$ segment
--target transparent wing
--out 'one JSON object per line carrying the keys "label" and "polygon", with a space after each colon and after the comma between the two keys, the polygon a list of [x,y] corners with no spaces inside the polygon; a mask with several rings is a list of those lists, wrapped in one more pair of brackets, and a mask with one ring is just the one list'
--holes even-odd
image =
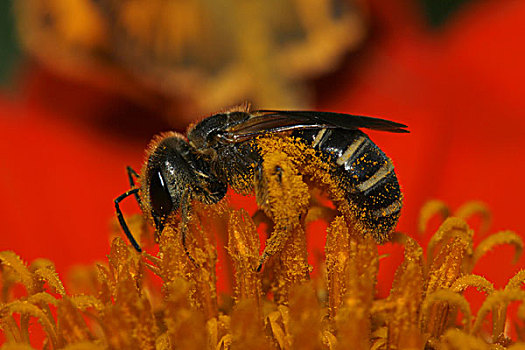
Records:
{"label": "transparent wing", "polygon": [[219,137],[221,141],[230,143],[241,142],[268,133],[275,133],[296,130],[318,128],[337,128],[353,130],[363,128],[398,133],[408,133],[407,126],[403,124],[383,119],[371,117],[329,112],[305,111],[260,110],[253,113],[251,118],[242,123],[227,129]]}

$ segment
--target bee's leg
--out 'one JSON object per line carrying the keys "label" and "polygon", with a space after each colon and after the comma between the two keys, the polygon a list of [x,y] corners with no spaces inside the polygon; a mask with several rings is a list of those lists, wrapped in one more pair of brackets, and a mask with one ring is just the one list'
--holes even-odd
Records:
{"label": "bee's leg", "polygon": [[181,204],[181,222],[180,231],[182,244],[184,251],[186,255],[189,259],[195,266],[195,267],[199,267],[195,260],[191,255],[186,244],[186,238],[188,231],[188,226],[191,219],[190,214],[191,216],[191,206],[189,196],[189,190],[185,190],[183,194]]}
{"label": "bee's leg", "polygon": [[319,219],[322,219],[329,223],[331,223],[336,216],[338,212],[336,210],[324,205],[314,205],[312,204],[309,209],[305,219],[305,224],[308,224]]}
{"label": "bee's leg", "polygon": [[253,214],[252,219],[257,227],[259,224],[263,223],[267,224],[267,229],[268,235],[269,237],[269,233],[273,231],[274,227],[274,223],[271,219],[262,209],[259,209]]}
{"label": "bee's leg", "polygon": [[265,248],[259,262],[258,270],[260,270],[265,261],[272,255],[281,251],[292,234],[301,224],[301,219],[306,213],[309,201],[309,193],[307,185],[303,182],[302,177],[284,152],[276,151],[265,155],[262,163],[256,171],[255,180],[255,188],[257,203],[260,209],[262,209],[266,215],[272,219],[274,223],[274,229],[272,235],[266,242]]}

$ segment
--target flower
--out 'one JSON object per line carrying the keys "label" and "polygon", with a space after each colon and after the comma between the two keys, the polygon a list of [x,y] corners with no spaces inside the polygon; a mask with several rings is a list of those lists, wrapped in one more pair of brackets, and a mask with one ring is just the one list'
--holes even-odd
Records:
{"label": "flower", "polygon": [[[427,30],[415,11],[407,2],[371,1],[371,16],[375,33],[364,51],[349,58],[349,67],[318,83],[318,108],[383,116],[409,124],[412,134],[406,136],[379,134],[370,135],[394,161],[405,196],[405,205],[399,229],[410,233],[424,248],[430,236],[417,236],[418,208],[430,198],[439,198],[458,208],[465,198],[481,199],[490,204],[495,229],[511,228],[521,234],[525,227],[520,215],[521,200],[525,195],[521,177],[523,170],[523,104],[521,83],[523,79],[523,51],[515,38],[524,32],[522,17],[525,8],[521,2],[484,1],[471,3],[439,32]],[[80,86],[33,71],[27,76],[20,96],[13,102],[2,96],[0,104],[2,179],[0,184],[3,231],[0,250],[12,249],[31,262],[41,256],[51,257],[59,274],[65,274],[71,265],[101,259],[107,251],[107,221],[113,214],[111,199],[127,189],[124,180],[117,184],[116,178],[123,178],[125,166],[130,164],[139,169],[142,149],[153,133],[168,126],[151,127],[155,119],[131,118],[130,107],[86,86]],[[501,247],[477,262],[472,272],[484,275],[498,289],[503,289],[522,264],[512,266],[508,257],[511,248]],[[388,297],[399,254],[390,244],[380,248],[380,258],[386,252],[391,254],[391,264],[380,264],[377,285],[380,298]],[[324,244],[324,229],[308,236],[308,244],[315,240],[320,247]],[[256,205],[234,198],[233,202],[252,213]],[[132,139],[127,131],[145,128],[141,138]],[[481,306],[483,296],[470,304],[474,314]],[[475,245],[484,237],[481,231],[473,237]],[[428,225],[432,231],[438,224],[434,218]],[[468,221],[472,227],[479,227],[475,218]],[[118,122],[107,117],[117,112]],[[116,129],[126,138],[109,132]],[[468,296],[476,295],[470,289],[464,293]]]}
{"label": "flower", "polygon": [[[376,291],[378,266],[389,258],[381,258],[371,235],[364,236],[350,229],[344,216],[337,216],[329,225],[326,243],[326,260],[314,267],[323,271],[310,280],[304,231],[296,230],[280,251],[270,258],[262,272],[257,271],[259,260],[259,238],[254,221],[245,211],[215,205],[199,208],[190,223],[187,248],[194,261],[187,257],[176,226],[168,225],[161,235],[159,254],[138,253],[118,237],[113,239],[108,260],[77,272],[70,283],[75,293],[67,292],[49,260],[36,260],[29,267],[12,251],[0,252],[1,281],[0,326],[8,341],[2,349],[31,349],[31,330],[41,326],[45,334],[43,347],[57,349],[168,349],[173,348],[196,349],[276,348],[283,349],[330,349],[351,347],[356,349],[461,348],[468,344],[477,349],[508,348],[523,336],[524,308],[522,303],[516,316],[508,316],[509,305],[515,301],[525,301],[525,292],[519,288],[525,281],[525,269],[518,272],[503,289],[497,289],[485,277],[471,273],[477,261],[496,244],[513,244],[518,258],[523,248],[523,240],[513,232],[505,231],[490,235],[477,245],[473,244],[473,231],[460,216],[447,217],[430,240],[425,255],[421,246],[413,239],[401,233],[394,234],[393,241],[404,246],[404,259],[397,269],[391,291],[387,297],[378,297]],[[234,286],[234,295],[226,296],[217,294],[215,234],[225,235]],[[463,292],[472,286],[487,296],[475,315]],[[443,214],[448,208],[433,201],[422,209],[421,225],[437,214]],[[24,295],[15,296],[16,285],[25,287]],[[161,280],[160,291],[152,281],[152,274]],[[487,314],[492,314],[491,328],[485,327]],[[470,214],[476,214],[477,202],[470,205]],[[508,325],[510,319],[517,323],[512,333]],[[35,318],[39,326],[32,323]]]}

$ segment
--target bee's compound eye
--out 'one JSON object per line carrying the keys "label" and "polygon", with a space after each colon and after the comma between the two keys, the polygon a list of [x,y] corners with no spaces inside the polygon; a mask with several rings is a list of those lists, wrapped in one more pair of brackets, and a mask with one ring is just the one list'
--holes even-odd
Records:
{"label": "bee's compound eye", "polygon": [[173,206],[172,200],[165,181],[160,171],[154,171],[150,183],[149,194],[150,192],[151,205],[154,212],[158,215],[162,217],[168,216],[172,210]]}

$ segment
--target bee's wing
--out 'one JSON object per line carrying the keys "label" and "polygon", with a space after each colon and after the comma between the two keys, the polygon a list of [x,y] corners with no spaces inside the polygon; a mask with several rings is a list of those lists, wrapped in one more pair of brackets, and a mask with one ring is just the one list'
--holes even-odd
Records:
{"label": "bee's wing", "polygon": [[274,133],[294,130],[318,128],[337,128],[353,130],[363,128],[398,133],[408,133],[406,125],[382,119],[370,117],[330,112],[304,111],[259,110],[253,113],[252,117],[243,123],[234,126],[226,130],[220,137],[223,142],[240,142],[268,133]]}
{"label": "bee's wing", "polygon": [[371,117],[331,112],[305,111],[288,111],[262,110],[258,112],[265,114],[275,114],[288,117],[294,119],[311,122],[319,125],[323,125],[327,127],[331,127],[347,129],[357,129],[362,128],[385,131],[399,133],[408,133],[407,126],[403,124],[383,119]]}

